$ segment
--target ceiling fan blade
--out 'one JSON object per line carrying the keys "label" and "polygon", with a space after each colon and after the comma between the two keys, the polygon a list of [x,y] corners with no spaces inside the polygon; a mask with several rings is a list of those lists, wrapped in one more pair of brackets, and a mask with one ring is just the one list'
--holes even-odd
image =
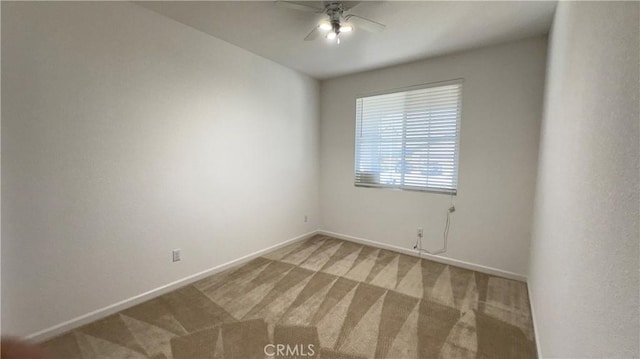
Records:
{"label": "ceiling fan blade", "polygon": [[318,38],[319,34],[320,36],[319,26],[316,26],[304,39],[304,41],[312,41]]}
{"label": "ceiling fan blade", "polygon": [[317,7],[311,6],[294,2],[288,1],[277,0],[276,2],[275,0],[276,5],[283,7],[292,9],[300,11],[316,13],[322,13],[324,9]]}
{"label": "ceiling fan blade", "polygon": [[386,25],[377,22],[357,15],[350,14],[350,15],[345,16],[345,20],[356,25],[356,28],[361,28],[367,31],[372,32],[379,32],[383,31],[386,27]]}

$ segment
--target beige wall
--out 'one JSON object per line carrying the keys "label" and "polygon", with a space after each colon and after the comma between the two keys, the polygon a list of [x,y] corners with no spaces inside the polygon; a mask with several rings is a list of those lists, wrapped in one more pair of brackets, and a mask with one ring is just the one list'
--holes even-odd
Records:
{"label": "beige wall", "polygon": [[609,2],[580,3],[576,2],[559,2],[552,31],[539,165],[529,282],[540,353],[544,358],[631,358],[640,356],[639,249],[640,242],[639,219],[640,194],[639,73],[640,10],[638,2],[619,3]]}
{"label": "beige wall", "polygon": [[540,37],[498,46],[322,81],[321,88],[321,197],[322,228],[329,231],[376,241],[409,249],[413,247],[418,226],[425,229],[425,248],[436,250],[441,245],[446,213],[450,200],[449,195],[353,187],[355,98],[359,94],[459,78],[464,78],[463,89],[458,194],[454,199],[457,210],[452,217],[448,251],[445,257],[526,276],[538,148],[538,138],[545,72],[546,38]]}
{"label": "beige wall", "polygon": [[[30,334],[316,229],[318,225],[317,193],[318,83],[310,78],[128,2],[94,3],[2,3],[2,334]],[[182,262],[171,264],[171,249],[182,248]]]}

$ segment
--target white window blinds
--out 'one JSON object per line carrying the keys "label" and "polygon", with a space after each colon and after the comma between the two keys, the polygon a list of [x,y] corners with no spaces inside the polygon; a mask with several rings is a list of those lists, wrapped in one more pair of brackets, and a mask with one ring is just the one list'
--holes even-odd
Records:
{"label": "white window blinds", "polygon": [[383,187],[455,193],[457,189],[459,136],[461,104],[462,79],[429,86],[416,87],[391,93],[356,98],[356,125],[355,186]]}

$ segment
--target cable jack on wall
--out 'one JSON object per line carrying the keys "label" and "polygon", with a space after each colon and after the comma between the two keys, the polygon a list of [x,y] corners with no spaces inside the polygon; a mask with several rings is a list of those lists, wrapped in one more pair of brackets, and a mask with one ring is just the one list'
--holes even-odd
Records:
{"label": "cable jack on wall", "polygon": [[422,243],[423,233],[422,228],[418,230],[416,243],[414,246],[414,250],[416,250],[420,253],[425,253],[433,255],[438,255],[446,252],[448,243],[448,236],[450,225],[450,219],[451,213],[455,212],[455,207],[452,202],[451,205],[447,210],[445,226],[443,233],[443,247],[435,251],[430,251],[422,248]]}

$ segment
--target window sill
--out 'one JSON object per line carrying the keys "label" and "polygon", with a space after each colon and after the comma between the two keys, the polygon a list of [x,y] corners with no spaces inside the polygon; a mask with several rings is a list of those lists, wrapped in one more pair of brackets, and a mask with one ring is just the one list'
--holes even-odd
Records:
{"label": "window sill", "polygon": [[401,191],[422,192],[439,194],[452,195],[457,195],[457,190],[433,188],[408,187],[404,186],[397,186],[378,184],[370,184],[354,183],[354,187],[371,188],[376,188],[392,190]]}

